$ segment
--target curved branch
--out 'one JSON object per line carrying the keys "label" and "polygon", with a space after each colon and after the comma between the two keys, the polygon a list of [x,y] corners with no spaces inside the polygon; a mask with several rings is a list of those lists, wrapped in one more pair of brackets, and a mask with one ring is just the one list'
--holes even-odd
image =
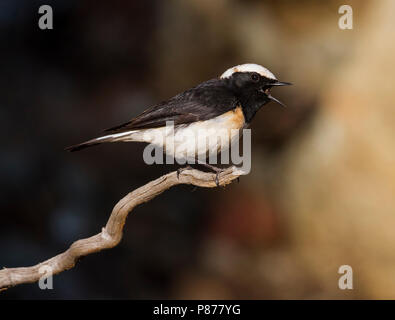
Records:
{"label": "curved branch", "polygon": [[[30,267],[8,268],[3,268],[0,272],[0,291],[5,290],[10,287],[25,283],[30,283],[38,281],[43,277],[42,267],[46,267],[45,270],[51,270],[54,275],[74,267],[79,258],[102,250],[111,248],[115,246],[120,242],[124,225],[128,214],[138,205],[149,201],[168,189],[176,185],[183,184],[189,184],[201,187],[216,187],[215,178],[215,174],[200,171],[195,169],[183,171],[177,178],[177,171],[172,172],[152,181],[128,194],[115,205],[105,227],[103,227],[101,232],[91,237],[75,241],[67,250],[62,253],[36,265]],[[232,166],[221,172],[219,176],[219,185],[224,186],[246,173],[236,167]]]}

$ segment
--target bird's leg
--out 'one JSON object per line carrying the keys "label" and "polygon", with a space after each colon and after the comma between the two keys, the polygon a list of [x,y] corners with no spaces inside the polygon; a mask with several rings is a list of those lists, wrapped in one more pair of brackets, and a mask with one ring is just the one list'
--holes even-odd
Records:
{"label": "bird's leg", "polygon": [[179,179],[179,175],[184,171],[194,169],[189,165],[186,166],[182,168],[179,168],[177,171],[177,179]]}
{"label": "bird's leg", "polygon": [[198,160],[196,160],[198,164],[210,169],[216,173],[215,182],[218,187],[219,185],[219,174],[225,170],[226,169],[219,168],[209,164],[205,162],[203,162],[197,159]]}

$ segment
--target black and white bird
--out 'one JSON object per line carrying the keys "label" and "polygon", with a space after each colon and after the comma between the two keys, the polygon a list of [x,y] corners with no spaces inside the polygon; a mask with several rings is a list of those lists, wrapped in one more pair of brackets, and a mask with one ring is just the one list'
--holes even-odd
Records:
{"label": "black and white bird", "polygon": [[[229,68],[220,77],[206,81],[167,100],[151,107],[136,117],[125,123],[105,130],[106,135],[66,148],[70,151],[77,151],[92,146],[109,142],[144,142],[158,145],[168,154],[178,160],[185,158],[185,149],[194,148],[195,159],[199,159],[204,155],[211,154],[230,147],[234,139],[238,138],[243,129],[249,126],[257,111],[268,102],[273,101],[283,105],[280,101],[273,97],[270,92],[272,87],[290,85],[290,83],[278,81],[272,72],[260,65],[249,63]],[[167,139],[156,139],[169,133],[165,126],[169,122],[174,123],[174,133],[191,132],[195,135],[185,135],[188,139],[183,139],[178,142],[173,143],[171,147],[163,145]],[[201,140],[208,137],[201,133],[214,134],[222,138],[216,139],[211,143],[196,143],[196,137]],[[221,169],[206,163],[199,162],[218,173]],[[179,154],[176,150],[183,150]]]}

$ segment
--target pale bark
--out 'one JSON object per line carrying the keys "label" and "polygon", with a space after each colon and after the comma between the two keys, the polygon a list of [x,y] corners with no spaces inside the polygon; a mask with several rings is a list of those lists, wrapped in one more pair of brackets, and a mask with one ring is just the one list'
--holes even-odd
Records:
{"label": "pale bark", "polygon": [[[165,175],[129,193],[115,205],[105,227],[103,227],[101,232],[91,237],[75,241],[66,251],[45,261],[30,267],[4,268],[0,271],[0,291],[19,284],[37,282],[43,277],[43,270],[52,270],[52,274],[57,274],[74,267],[79,258],[102,250],[111,248],[115,246],[120,242],[124,225],[128,214],[138,205],[149,201],[168,189],[176,185],[183,184],[189,184],[200,187],[216,187],[215,178],[215,174],[200,171],[194,169],[183,171],[177,178],[177,172],[175,171]],[[224,186],[245,173],[239,169],[233,166],[223,171],[219,177],[219,185]]]}

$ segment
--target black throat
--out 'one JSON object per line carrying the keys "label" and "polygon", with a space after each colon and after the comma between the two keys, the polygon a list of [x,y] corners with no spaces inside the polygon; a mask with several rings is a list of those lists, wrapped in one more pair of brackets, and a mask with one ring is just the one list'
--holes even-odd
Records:
{"label": "black throat", "polygon": [[242,108],[246,123],[249,124],[252,120],[258,110],[264,105],[268,102],[268,101],[267,97],[263,94],[259,94],[259,92],[255,91],[253,92],[248,92],[238,97],[238,99]]}

